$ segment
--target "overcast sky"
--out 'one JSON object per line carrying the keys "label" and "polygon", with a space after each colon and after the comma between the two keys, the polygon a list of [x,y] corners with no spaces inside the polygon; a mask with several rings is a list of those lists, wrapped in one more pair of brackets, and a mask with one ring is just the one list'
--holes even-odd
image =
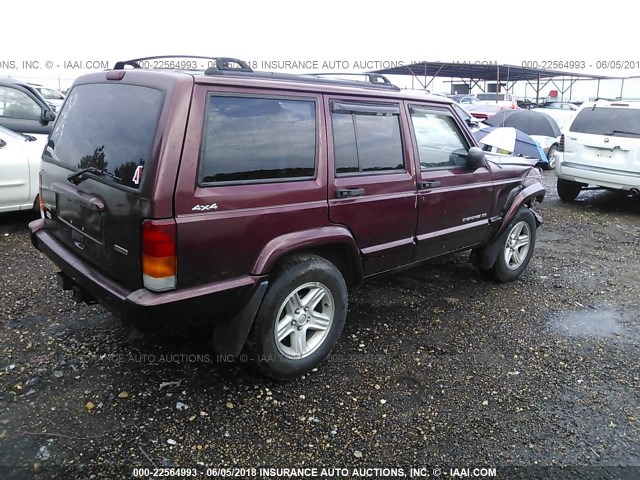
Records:
{"label": "overcast sky", "polygon": [[[100,60],[112,62],[122,59],[165,54],[228,56],[254,60],[341,60],[353,65],[355,61],[491,61],[520,65],[523,61],[566,60],[623,60],[640,61],[637,49],[637,17],[630,3],[616,0],[595,4],[569,1],[487,2],[460,0],[456,2],[395,1],[386,2],[334,0],[312,1],[262,1],[208,2],[185,0],[165,4],[157,1],[111,0],[107,1],[31,0],[27,3],[3,2],[0,36],[0,75],[55,78],[74,79],[80,71],[56,67],[66,61]],[[591,68],[587,72],[608,75],[640,76],[640,68],[622,72]],[[39,69],[24,71],[22,61],[39,60]],[[53,67],[45,68],[45,61],[53,61]]]}

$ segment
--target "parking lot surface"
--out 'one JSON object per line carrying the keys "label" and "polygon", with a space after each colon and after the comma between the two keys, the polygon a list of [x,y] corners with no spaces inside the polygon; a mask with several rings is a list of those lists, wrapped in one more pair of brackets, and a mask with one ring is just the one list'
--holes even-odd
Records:
{"label": "parking lot surface", "polygon": [[[74,303],[69,292],[63,292],[55,285],[55,267],[30,245],[27,230],[28,214],[0,215],[0,465],[5,466],[1,478],[28,478],[44,474],[68,478],[119,478],[136,467],[220,468],[235,467],[410,467],[498,467],[517,466],[638,466],[617,472],[632,478],[640,476],[640,201],[604,191],[583,192],[573,204],[562,203],[556,195],[554,172],[546,172],[547,199],[535,208],[546,221],[539,230],[535,255],[521,280],[511,284],[488,283],[468,261],[468,253],[458,254],[370,282],[351,293],[347,324],[334,354],[318,370],[290,383],[269,382],[254,374],[239,361],[230,363],[214,354],[207,331],[138,338],[101,307]],[[609,479],[606,468],[591,470]]]}

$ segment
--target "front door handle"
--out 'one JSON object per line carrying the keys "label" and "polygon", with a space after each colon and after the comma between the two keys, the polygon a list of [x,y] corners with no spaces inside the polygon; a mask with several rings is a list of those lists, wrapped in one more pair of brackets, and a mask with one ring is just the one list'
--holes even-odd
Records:
{"label": "front door handle", "polygon": [[419,190],[423,190],[437,187],[441,186],[441,182],[436,180],[437,181],[424,181],[418,182],[418,188]]}
{"label": "front door handle", "polygon": [[363,196],[365,192],[364,188],[346,188],[344,189],[340,189],[336,190],[336,198],[341,198],[352,197]]}

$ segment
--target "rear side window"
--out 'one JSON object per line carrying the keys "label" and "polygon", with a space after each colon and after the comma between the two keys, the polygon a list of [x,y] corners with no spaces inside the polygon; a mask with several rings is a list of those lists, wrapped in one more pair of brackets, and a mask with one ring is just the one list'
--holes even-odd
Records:
{"label": "rear side window", "polygon": [[616,136],[640,138],[640,109],[599,107],[593,108],[586,108],[580,111],[573,122],[570,127],[571,132],[611,136]]}
{"label": "rear side window", "polygon": [[229,183],[258,183],[308,179],[315,178],[316,140],[316,103],[312,100],[300,100],[280,98],[237,97],[211,95],[208,100],[201,155],[199,185],[208,186]]}
{"label": "rear side window", "polygon": [[399,107],[386,105],[352,104],[335,102],[332,105],[332,126],[336,175],[342,175],[364,173],[393,172],[399,170],[405,170],[405,165],[400,130]]}
{"label": "rear side window", "polygon": [[101,181],[114,182],[129,187],[138,188],[143,168],[149,159],[163,102],[163,93],[158,90],[146,87],[123,84],[88,84],[74,87],[62,109],[50,137],[46,151],[47,155],[55,162],[73,170],[92,168],[103,170],[113,176],[100,176]]}

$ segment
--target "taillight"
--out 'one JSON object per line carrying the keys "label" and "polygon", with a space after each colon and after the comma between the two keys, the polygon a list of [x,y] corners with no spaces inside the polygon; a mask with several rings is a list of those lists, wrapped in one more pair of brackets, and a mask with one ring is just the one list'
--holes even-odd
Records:
{"label": "taillight", "polygon": [[145,288],[155,291],[163,291],[176,288],[177,259],[176,254],[176,222],[172,220],[144,220],[142,226],[142,261],[143,283]]}
{"label": "taillight", "polygon": [[564,152],[565,144],[565,136],[563,133],[560,137],[560,141],[559,142],[557,151],[560,152]]}

